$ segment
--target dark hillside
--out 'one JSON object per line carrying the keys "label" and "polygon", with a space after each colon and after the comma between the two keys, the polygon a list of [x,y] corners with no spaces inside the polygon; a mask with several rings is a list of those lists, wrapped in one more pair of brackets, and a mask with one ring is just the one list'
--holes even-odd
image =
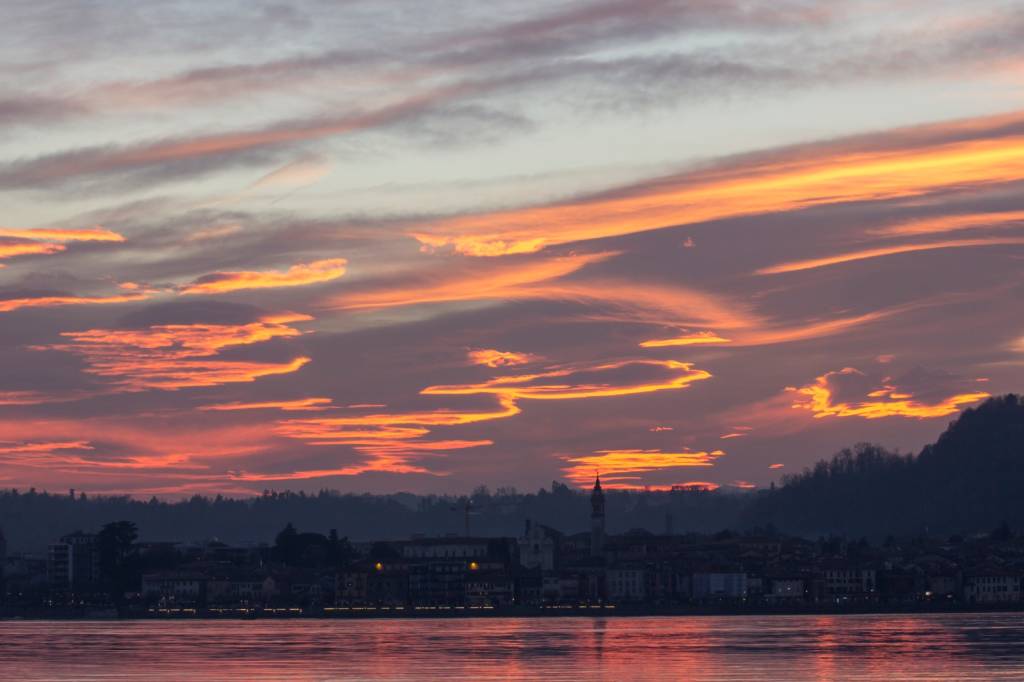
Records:
{"label": "dark hillside", "polygon": [[772,524],[788,532],[810,534],[830,533],[876,537],[925,533],[941,534],[986,532],[1005,520],[1014,528],[1024,528],[1024,400],[1013,394],[990,399],[976,408],[966,410],[933,445],[926,446],[917,457],[891,453],[880,447],[863,443],[786,480],[778,490],[758,494],[744,514],[745,525]]}

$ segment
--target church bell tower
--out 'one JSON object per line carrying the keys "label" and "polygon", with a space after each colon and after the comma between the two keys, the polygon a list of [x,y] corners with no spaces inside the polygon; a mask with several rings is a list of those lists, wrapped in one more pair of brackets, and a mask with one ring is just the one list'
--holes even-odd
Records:
{"label": "church bell tower", "polygon": [[605,535],[605,500],[601,485],[599,474],[596,477],[594,486],[591,493],[591,504],[592,508],[591,517],[591,555],[596,557],[603,555],[603,550]]}

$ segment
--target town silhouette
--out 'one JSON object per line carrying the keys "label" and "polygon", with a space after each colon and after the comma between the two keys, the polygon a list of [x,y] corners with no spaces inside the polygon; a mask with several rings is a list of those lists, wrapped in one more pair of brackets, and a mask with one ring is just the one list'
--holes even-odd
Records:
{"label": "town silhouette", "polygon": [[[877,446],[859,445],[786,480],[777,488],[756,493],[728,493],[691,487],[654,492],[604,490],[599,475],[585,494],[558,483],[531,495],[482,489],[462,498],[415,498],[271,493],[249,500],[195,498],[175,503],[7,490],[0,495],[7,536],[0,535],[3,615],[80,617],[267,616],[518,615],[586,613],[809,612],[1023,607],[1024,537],[1015,533],[1024,523],[1016,496],[1024,483],[1017,461],[1024,445],[1024,400],[1009,394],[965,411],[935,443],[916,456],[892,454]],[[289,518],[269,541],[228,542],[209,535],[215,530],[242,532],[238,516],[266,524],[283,515]],[[73,526],[103,513],[129,517],[55,535],[43,548],[30,543],[54,525]],[[422,529],[434,521],[440,529],[460,525],[462,532],[414,532],[395,538],[404,528]],[[188,537],[148,536],[149,528],[176,526]],[[490,534],[483,528],[507,528],[518,523],[519,532]],[[336,522],[345,529],[307,530]]]}

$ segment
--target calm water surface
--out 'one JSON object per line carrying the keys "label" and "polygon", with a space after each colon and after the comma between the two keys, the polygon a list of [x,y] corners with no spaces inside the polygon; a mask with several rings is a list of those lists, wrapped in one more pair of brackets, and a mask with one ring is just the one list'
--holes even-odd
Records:
{"label": "calm water surface", "polygon": [[129,622],[0,622],[0,680],[199,680],[545,680],[690,680],[694,681],[835,680],[865,681],[926,680],[1024,680],[1024,616],[1018,614],[944,615],[500,619],[450,620],[171,621]]}

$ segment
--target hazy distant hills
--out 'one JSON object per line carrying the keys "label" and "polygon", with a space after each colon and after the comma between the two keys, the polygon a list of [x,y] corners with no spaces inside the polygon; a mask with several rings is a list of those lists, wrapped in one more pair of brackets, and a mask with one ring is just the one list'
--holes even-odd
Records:
{"label": "hazy distant hills", "polygon": [[[528,494],[504,488],[492,492],[482,487],[467,496],[423,496],[401,493],[391,495],[273,492],[247,499],[195,497],[177,502],[136,500],[125,497],[87,497],[24,491],[0,490],[0,524],[13,551],[39,552],[62,535],[75,530],[95,531],[109,521],[128,520],[138,525],[140,540],[197,542],[215,538],[231,544],[272,543],[277,533],[290,521],[301,531],[325,533],[332,529],[355,542],[377,539],[406,539],[415,534],[434,536],[465,533],[465,501],[470,500],[470,534],[478,536],[519,536],[527,518],[568,533],[590,531],[590,493],[573,490],[556,481],[549,487]],[[736,526],[749,494],[734,493],[607,492],[608,531],[615,533],[641,528],[661,534],[669,525],[677,532],[693,531],[710,532]]]}
{"label": "hazy distant hills", "polygon": [[773,525],[786,532],[806,534],[840,533],[852,536],[882,537],[887,535],[971,533],[990,530],[1005,520],[1015,529],[1024,529],[1024,399],[1013,394],[990,399],[976,408],[966,410],[933,445],[926,446],[919,455],[900,456],[873,445],[859,445],[790,478],[777,490],[756,495],[742,515],[744,525]]}
{"label": "hazy distant hills", "polygon": [[[610,491],[607,495],[608,527],[613,534],[641,528],[654,533],[765,529],[771,526],[783,533],[813,536],[832,534],[875,538],[923,533],[942,535],[988,532],[1005,520],[1013,529],[1024,530],[1024,399],[1008,394],[964,412],[935,443],[916,456],[893,454],[875,445],[859,445],[790,478],[777,490],[754,493],[634,492]],[[138,524],[141,540],[200,541],[215,538],[231,543],[270,542],[285,523],[292,522],[301,530],[325,533],[331,528],[355,541],[407,538],[413,534],[437,535],[465,533],[465,501],[470,500],[470,531],[472,535],[518,536],[527,518],[572,534],[589,528],[588,495],[554,482],[550,488],[529,493],[481,488],[469,496],[366,495],[272,493],[250,499],[194,498],[172,503],[115,497],[101,498],[0,489],[0,524],[13,551],[40,551],[63,534],[79,529],[93,532],[109,521],[130,520]]]}

